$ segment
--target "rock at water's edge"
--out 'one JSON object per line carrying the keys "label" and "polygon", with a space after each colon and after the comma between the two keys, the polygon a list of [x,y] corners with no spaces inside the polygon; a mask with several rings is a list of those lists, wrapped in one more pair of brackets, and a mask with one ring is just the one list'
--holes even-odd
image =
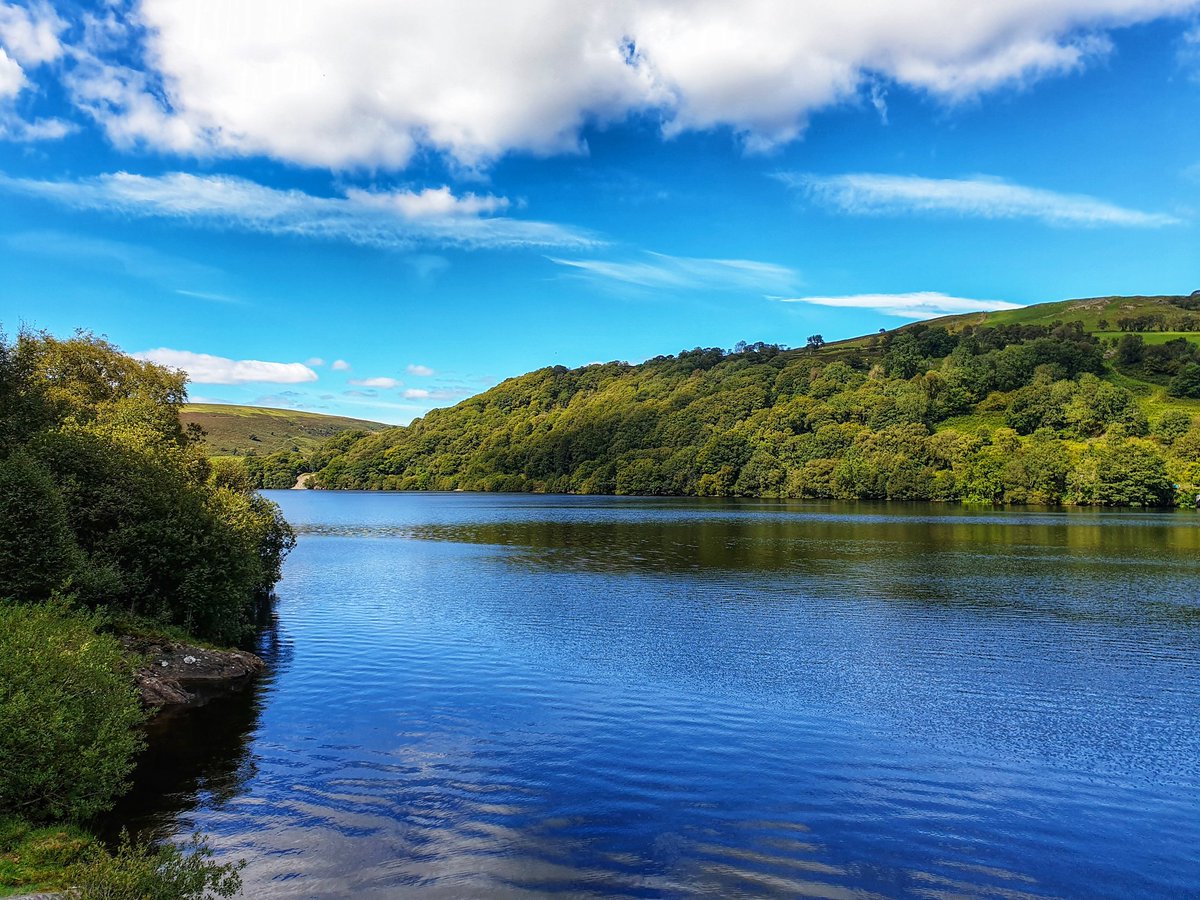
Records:
{"label": "rock at water's edge", "polygon": [[239,688],[265,668],[263,661],[255,654],[239,650],[211,650],[189,645],[172,643],[148,644],[127,637],[122,639],[127,649],[143,656],[144,663],[135,676],[143,705],[152,709],[177,705],[201,705],[214,697]]}

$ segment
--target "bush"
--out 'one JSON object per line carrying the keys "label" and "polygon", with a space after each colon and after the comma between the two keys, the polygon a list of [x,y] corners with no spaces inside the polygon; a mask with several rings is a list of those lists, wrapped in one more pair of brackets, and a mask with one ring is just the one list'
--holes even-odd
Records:
{"label": "bush", "polygon": [[0,814],[13,814],[32,820],[85,819],[109,807],[111,800],[125,788],[135,755],[143,741],[136,727],[143,719],[129,664],[116,638],[96,632],[101,620],[95,613],[73,612],[63,600],[55,599],[40,605],[0,604],[0,768]]}
{"label": "bush", "polygon": [[245,862],[219,864],[212,861],[213,851],[198,833],[183,848],[169,843],[152,850],[148,845],[132,842],[127,833],[122,833],[120,844],[114,854],[93,846],[71,871],[69,880],[74,885],[67,896],[81,900],[208,900],[215,897],[226,898],[235,896],[241,889],[240,870],[245,867]]}

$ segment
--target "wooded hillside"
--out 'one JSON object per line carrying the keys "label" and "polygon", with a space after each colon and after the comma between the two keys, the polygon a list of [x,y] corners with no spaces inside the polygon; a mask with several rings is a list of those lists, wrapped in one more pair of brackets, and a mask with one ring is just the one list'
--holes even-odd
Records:
{"label": "wooded hillside", "polygon": [[[285,486],[301,471],[313,471],[315,485],[326,488],[515,491],[819,498],[917,499],[1159,506],[1193,502],[1200,475],[1200,333],[1155,342],[1151,336],[1200,326],[1200,297],[1102,298],[919,323],[845,342],[795,350],[764,344],[690,350],[635,365],[617,362],[572,369],[552,366],[509,380],[450,409],[433,411],[405,428],[337,437],[310,454],[285,454],[265,461],[257,476],[268,486]],[[270,482],[271,465],[279,468],[279,482]]]}

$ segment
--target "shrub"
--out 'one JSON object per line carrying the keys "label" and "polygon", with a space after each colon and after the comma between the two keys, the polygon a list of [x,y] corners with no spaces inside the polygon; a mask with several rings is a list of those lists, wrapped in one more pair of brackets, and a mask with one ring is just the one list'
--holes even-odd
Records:
{"label": "shrub", "polygon": [[73,612],[63,600],[54,599],[38,606],[0,603],[0,765],[0,814],[15,814],[31,820],[63,819],[82,820],[108,808],[112,799],[123,790],[142,740],[136,726],[143,718],[129,664],[116,638],[96,632],[101,620],[95,613]]}
{"label": "shrub", "polygon": [[183,848],[169,843],[153,849],[144,844],[132,842],[127,833],[123,833],[118,848],[112,854],[94,846],[71,871],[69,880],[74,885],[67,896],[81,900],[208,900],[215,897],[226,898],[235,896],[241,889],[240,870],[245,867],[245,862],[218,864],[212,860],[213,851],[198,833]]}

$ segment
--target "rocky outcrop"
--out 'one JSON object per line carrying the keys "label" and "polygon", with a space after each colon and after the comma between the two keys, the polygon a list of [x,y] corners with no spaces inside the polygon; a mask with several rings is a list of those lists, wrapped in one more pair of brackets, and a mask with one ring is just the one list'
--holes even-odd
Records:
{"label": "rocky outcrop", "polygon": [[264,669],[264,662],[254,654],[239,650],[215,650],[179,643],[150,643],[127,637],[122,639],[129,651],[141,655],[143,663],[136,673],[136,682],[144,705],[149,708],[185,705],[200,705],[215,697],[241,688]]}

